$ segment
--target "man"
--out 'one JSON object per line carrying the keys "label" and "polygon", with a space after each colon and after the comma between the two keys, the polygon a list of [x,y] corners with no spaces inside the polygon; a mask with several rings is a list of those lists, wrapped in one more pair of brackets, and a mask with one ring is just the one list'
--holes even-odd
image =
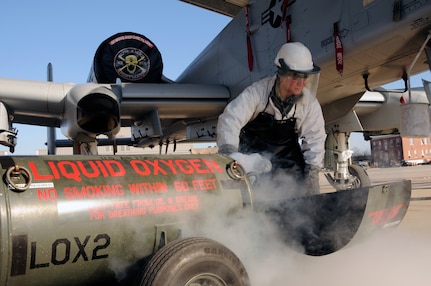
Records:
{"label": "man", "polygon": [[324,146],[326,135],[321,107],[316,97],[316,93],[320,68],[314,65],[310,51],[302,43],[292,42],[282,45],[274,61],[278,69],[277,74],[258,81],[248,87],[231,102],[227,105],[224,111],[219,117],[217,129],[217,143],[220,153],[229,155],[243,166],[246,172],[257,172],[263,173],[271,171],[272,182],[275,174],[282,174],[282,178],[278,177],[281,185],[285,176],[292,176],[299,184],[301,191],[301,195],[306,195],[319,193],[318,173],[324,158]]}

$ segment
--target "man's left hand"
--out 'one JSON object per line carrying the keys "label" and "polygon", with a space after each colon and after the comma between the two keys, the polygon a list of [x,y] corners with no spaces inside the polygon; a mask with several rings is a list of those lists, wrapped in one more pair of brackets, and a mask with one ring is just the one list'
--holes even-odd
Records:
{"label": "man's left hand", "polygon": [[303,195],[311,195],[320,194],[319,175],[320,168],[317,166],[310,165],[306,165],[304,170],[303,189],[304,191]]}

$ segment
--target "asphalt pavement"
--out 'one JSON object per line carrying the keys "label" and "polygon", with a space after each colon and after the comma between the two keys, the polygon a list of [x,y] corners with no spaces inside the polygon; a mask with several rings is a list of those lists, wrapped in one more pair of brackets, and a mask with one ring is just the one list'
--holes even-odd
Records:
{"label": "asphalt pavement", "polygon": [[[381,236],[371,238],[363,243],[344,248],[332,254],[317,257],[309,256],[278,248],[276,253],[262,257],[259,265],[267,265],[272,267],[264,267],[264,271],[259,268],[252,269],[251,273],[253,285],[338,286],[380,286],[384,285],[397,286],[405,285],[422,286],[431,285],[431,165],[385,168],[371,168],[367,170],[371,180],[372,184],[376,184],[401,180],[412,180],[412,199],[405,217],[397,228]],[[331,187],[322,173],[320,183],[323,191],[330,191]]]}

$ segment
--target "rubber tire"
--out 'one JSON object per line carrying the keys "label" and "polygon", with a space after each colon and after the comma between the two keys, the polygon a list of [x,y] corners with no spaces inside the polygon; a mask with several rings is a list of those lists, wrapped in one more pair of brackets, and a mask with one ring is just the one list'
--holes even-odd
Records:
{"label": "rubber tire", "polygon": [[[93,60],[92,73],[92,81],[99,83],[115,83],[117,78],[120,78],[121,82],[146,83],[160,83],[163,72],[163,65],[161,53],[153,42],[148,38],[143,35],[131,32],[122,32],[111,36],[102,42],[97,49]],[[143,59],[141,62],[146,68],[131,72],[121,72],[125,66],[122,60],[117,60],[120,56],[124,57],[131,56],[141,57]],[[121,62],[120,66],[116,65]]]}
{"label": "rubber tire", "polygon": [[371,186],[371,181],[366,171],[363,167],[356,165],[349,165],[348,167],[349,173],[355,177],[356,177],[359,182],[359,186],[356,188],[367,187]]}
{"label": "rubber tire", "polygon": [[191,280],[199,275],[213,275],[224,282],[227,286],[249,286],[250,284],[247,272],[241,261],[233,252],[223,245],[208,238],[193,237],[175,240],[161,249],[150,259],[145,268],[138,285],[145,286],[187,286]]}

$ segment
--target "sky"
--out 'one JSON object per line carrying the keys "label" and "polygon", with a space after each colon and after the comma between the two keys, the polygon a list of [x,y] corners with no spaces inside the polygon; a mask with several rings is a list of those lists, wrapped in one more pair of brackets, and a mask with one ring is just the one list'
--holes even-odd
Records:
{"label": "sky", "polygon": [[[176,0],[151,1],[133,0],[125,2],[107,0],[81,1],[61,1],[47,0],[43,1],[15,0],[13,1],[0,1],[0,11],[4,11],[0,19],[0,77],[46,81],[47,63],[53,63],[53,81],[62,82],[84,83],[87,79],[96,49],[103,40],[118,32],[130,31],[145,35],[156,44],[162,55],[164,66],[163,75],[175,80],[181,73],[224,27],[231,18]],[[14,155],[35,155],[37,149],[46,149],[45,145],[47,132],[45,127],[29,126],[14,124],[18,131],[18,142]],[[361,134],[353,134],[351,145],[360,149],[369,148],[369,142],[364,142]],[[412,86],[419,86],[423,77],[431,82],[430,73],[428,72],[412,78]],[[58,128],[57,133],[58,140],[64,138]],[[7,150],[8,148],[0,146],[0,150]],[[402,88],[401,83],[394,85]]]}

